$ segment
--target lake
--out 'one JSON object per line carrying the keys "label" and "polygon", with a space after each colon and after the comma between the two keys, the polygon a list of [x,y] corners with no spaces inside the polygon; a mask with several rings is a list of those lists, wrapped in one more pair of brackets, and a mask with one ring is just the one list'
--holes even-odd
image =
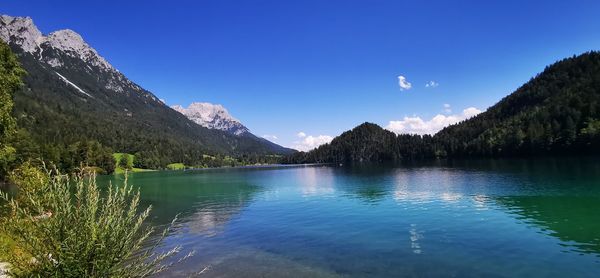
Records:
{"label": "lake", "polygon": [[[600,277],[600,159],[557,159],[530,160],[474,160],[405,165],[271,167],[141,173],[130,175],[130,183],[141,187],[144,205],[153,205],[152,223],[163,226],[180,213],[174,231],[165,239],[165,248],[181,246],[184,254],[194,250],[196,255],[161,275],[165,277],[186,277],[204,270],[200,277]],[[119,182],[124,176],[113,176],[112,181]]]}

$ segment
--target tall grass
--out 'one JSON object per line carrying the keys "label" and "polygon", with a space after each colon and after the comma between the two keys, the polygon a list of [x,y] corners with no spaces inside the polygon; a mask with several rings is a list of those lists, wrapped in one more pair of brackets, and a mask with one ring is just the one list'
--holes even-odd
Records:
{"label": "tall grass", "polygon": [[21,250],[9,259],[11,275],[18,277],[146,277],[163,271],[171,265],[164,263],[165,259],[179,252],[179,246],[161,254],[156,251],[172,225],[164,231],[158,240],[150,242],[150,236],[154,233],[154,228],[144,223],[150,213],[151,207],[140,210],[140,194],[124,181],[123,185],[118,186],[110,185],[107,191],[102,194],[97,185],[95,175],[81,175],[74,177],[41,174],[27,168],[28,174],[20,174],[22,179],[33,178],[22,185],[17,198],[11,198],[7,193],[2,193],[1,198],[7,201],[9,211],[1,229],[14,240]]}

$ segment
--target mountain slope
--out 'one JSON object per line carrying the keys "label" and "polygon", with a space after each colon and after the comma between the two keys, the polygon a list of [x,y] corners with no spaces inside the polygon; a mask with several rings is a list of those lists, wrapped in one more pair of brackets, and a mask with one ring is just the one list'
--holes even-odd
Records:
{"label": "mountain slope", "polygon": [[364,124],[335,138],[332,142],[307,153],[297,153],[287,158],[288,162],[295,163],[353,161],[383,161],[422,158],[445,157],[545,155],[550,154],[587,154],[600,153],[600,52],[589,52],[560,61],[548,67],[534,78],[481,114],[457,124],[445,128],[433,136],[403,135],[396,135],[374,124]]}
{"label": "mountain slope", "polygon": [[544,71],[490,108],[485,112],[465,122],[445,128],[434,136],[443,145],[446,152],[452,156],[479,155],[510,155],[564,153],[585,153],[598,150],[600,130],[600,52],[590,52],[562,60],[548,67]]}
{"label": "mountain slope", "polygon": [[183,162],[194,165],[205,154],[219,154],[237,156],[247,155],[288,154],[290,150],[254,137],[239,137],[223,131],[202,127],[166,105],[150,92],[129,80],[105,60],[76,33],[70,30],[56,31],[44,37],[29,18],[0,16],[0,38],[9,44],[28,73],[24,78],[25,86],[15,97],[15,113],[19,126],[25,128],[37,142],[44,146],[41,151],[44,157],[51,160],[57,159],[68,145],[80,141],[96,140],[115,151],[137,153],[161,159],[161,164],[173,162]]}

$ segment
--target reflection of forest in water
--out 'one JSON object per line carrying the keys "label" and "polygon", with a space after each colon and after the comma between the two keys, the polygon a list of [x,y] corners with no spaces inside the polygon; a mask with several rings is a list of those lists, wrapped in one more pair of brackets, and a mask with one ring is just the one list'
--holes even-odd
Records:
{"label": "reflection of forest in water", "polygon": [[184,223],[190,232],[206,235],[214,235],[225,224],[251,202],[252,198],[261,190],[258,186],[248,184],[245,180],[237,177],[228,178],[221,175],[203,175],[199,173],[191,173],[158,172],[154,173],[145,173],[130,178],[129,183],[135,185],[139,184],[142,198],[142,206],[152,206],[151,221],[156,225],[165,225],[169,223],[177,216],[179,223]]}
{"label": "reflection of forest in water", "polygon": [[478,163],[472,160],[459,161],[453,164],[454,167],[481,170],[510,175],[525,187],[522,194],[508,194],[508,196],[494,197],[496,203],[508,208],[509,212],[515,214],[520,219],[529,224],[537,226],[548,234],[561,240],[566,246],[573,247],[573,251],[600,254],[600,159],[593,157],[573,158],[556,158],[521,159],[501,160],[482,160]]}
{"label": "reflection of forest in water", "polygon": [[597,253],[600,257],[600,197],[566,196],[519,196],[515,197],[505,197],[497,198],[496,202],[506,207],[520,219],[527,223],[548,231],[547,234],[558,238],[566,244],[564,245],[573,247],[574,251],[588,253]]}
{"label": "reflection of forest in water", "polygon": [[542,229],[546,234],[558,238],[568,247],[577,252],[600,254],[600,159],[593,157],[573,158],[567,157],[559,158],[520,159],[500,160],[466,160],[447,163],[450,167],[461,169],[473,169],[491,173],[508,175],[520,187],[521,192],[510,192],[504,196],[493,197],[496,203],[507,208],[509,212],[516,215],[521,220]]}
{"label": "reflection of forest in water", "polygon": [[234,217],[239,214],[242,209],[250,203],[253,197],[258,192],[258,187],[244,184],[238,184],[234,186],[223,186],[217,187],[212,190],[206,190],[193,206],[195,211],[182,219],[187,225],[191,233],[196,233],[209,236],[217,234],[223,227],[228,222]]}
{"label": "reflection of forest in water", "polygon": [[[579,158],[570,158],[564,158],[454,160],[444,160],[425,162],[406,163],[399,165],[376,166],[372,165],[355,165],[336,170],[344,175],[338,175],[335,179],[348,179],[343,182],[337,182],[336,189],[345,191],[347,196],[375,204],[384,200],[391,194],[398,202],[411,202],[429,200],[445,202],[468,198],[477,201],[481,199],[485,202],[491,201],[503,207],[526,223],[544,230],[546,234],[557,238],[577,252],[600,254],[600,159],[591,157]],[[394,176],[394,183],[385,179]]]}
{"label": "reflection of forest in water", "polygon": [[575,251],[600,254],[600,212],[600,185],[600,163],[595,158],[547,158],[541,159],[466,160],[422,162],[398,165],[346,165],[342,167],[321,166],[295,169],[292,178],[283,169],[261,174],[262,170],[180,173],[162,172],[139,175],[130,180],[133,185],[141,185],[143,205],[153,205],[152,221],[157,224],[168,224],[178,213],[187,233],[211,236],[218,234],[230,220],[239,215],[262,192],[269,195],[279,191],[289,193],[298,191],[302,197],[318,198],[322,196],[354,199],[376,206],[392,200],[406,207],[428,205],[438,209],[446,205],[467,200],[475,205],[496,204],[496,208],[505,209],[526,223],[539,228],[546,234],[557,238]]}
{"label": "reflection of forest in water", "polygon": [[[573,194],[577,195],[600,196],[600,165],[600,158],[588,157],[579,158],[563,157],[554,158],[510,159],[461,159],[405,162],[397,164],[349,164],[342,167],[333,167],[334,174],[329,175],[335,182],[327,181],[336,185],[335,189],[344,191],[348,197],[355,197],[360,198],[367,202],[377,202],[394,193],[400,186],[410,191],[431,194],[455,193],[477,195],[482,192],[492,195],[524,195]],[[390,182],[389,178],[396,179]],[[318,175],[322,175],[322,169]]]}
{"label": "reflection of forest in water", "polygon": [[600,254],[600,159],[593,157],[573,158],[569,157],[555,158],[486,160],[459,160],[440,164],[455,169],[475,170],[505,175],[520,188],[514,192],[508,191],[506,195],[493,197],[496,203],[506,208],[520,219],[543,230],[547,234],[558,238],[567,246],[578,252]]}

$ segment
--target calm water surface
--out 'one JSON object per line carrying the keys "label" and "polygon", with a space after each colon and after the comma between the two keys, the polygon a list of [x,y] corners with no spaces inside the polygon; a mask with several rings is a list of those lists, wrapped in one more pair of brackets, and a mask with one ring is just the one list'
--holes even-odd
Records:
{"label": "calm water surface", "polygon": [[200,277],[600,277],[600,159],[546,159],[536,160],[470,161],[424,165],[343,167],[324,166],[259,169],[235,169],[142,173],[133,175],[129,182],[141,187],[144,205],[153,204],[153,222],[159,226],[168,223],[177,214],[181,214],[175,229],[166,239],[165,248],[181,245],[184,251],[196,251],[195,256],[162,275],[166,277],[187,277],[205,269]]}

